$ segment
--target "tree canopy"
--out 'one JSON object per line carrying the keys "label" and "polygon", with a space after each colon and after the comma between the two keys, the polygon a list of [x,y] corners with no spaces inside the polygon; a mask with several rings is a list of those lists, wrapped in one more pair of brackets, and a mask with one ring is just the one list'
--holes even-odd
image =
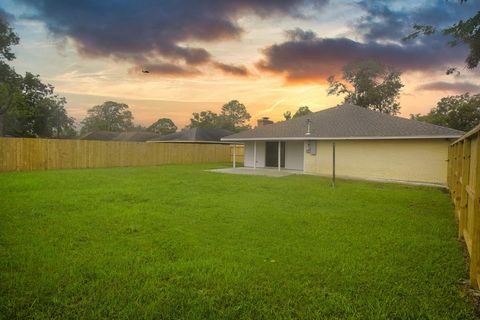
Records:
{"label": "tree canopy", "polygon": [[160,118],[146,129],[149,131],[162,134],[162,135],[174,133],[177,131],[177,127],[171,119],[167,118]]}
{"label": "tree canopy", "polygon": [[19,38],[14,32],[4,17],[0,15],[0,136],[7,135],[30,137],[54,137],[59,138],[76,136],[74,119],[69,117],[65,108],[66,102],[65,98],[57,96],[54,92],[54,87],[48,84],[42,83],[38,75],[27,72],[24,77],[16,73],[14,69],[7,64],[8,61],[12,61],[15,57],[11,47],[19,43]]}
{"label": "tree canopy", "polygon": [[5,131],[8,135],[31,137],[54,137],[59,138],[72,137],[76,135],[75,128],[74,119],[68,116],[65,106],[66,102],[65,98],[57,96],[54,92],[53,86],[44,84],[40,81],[39,77],[27,72],[23,78],[20,86],[15,93],[10,107],[4,116],[5,124]]}
{"label": "tree canopy", "polygon": [[18,36],[9,25],[5,17],[0,14],[0,61],[3,60],[12,61],[15,57],[11,47],[19,43],[19,38]]}
{"label": "tree canopy", "polygon": [[299,107],[299,108],[295,113],[293,116],[293,118],[295,118],[309,114],[313,113],[312,112],[309,108],[308,106],[301,106],[303,107]]}
{"label": "tree canopy", "polygon": [[132,114],[129,110],[129,106],[127,104],[111,101],[107,101],[102,104],[93,107],[87,111],[87,116],[81,123],[82,125],[81,134],[94,131],[109,131],[118,132],[127,131],[133,128],[133,118]]}
{"label": "tree canopy", "polygon": [[480,123],[480,94],[470,96],[467,92],[466,94],[454,96],[445,97],[440,100],[435,108],[431,109],[429,113],[425,115],[415,114],[410,116],[413,119],[451,128],[464,131],[468,131],[472,129]]}
{"label": "tree canopy", "polygon": [[192,117],[188,126],[190,128],[198,127],[209,128],[218,128],[230,130],[236,132],[251,128],[248,122],[251,118],[251,116],[247,111],[246,106],[236,100],[232,100],[222,106],[220,114],[215,113],[210,110],[192,113]]}
{"label": "tree canopy", "polygon": [[[461,44],[466,44],[469,48],[469,52],[465,60],[467,68],[472,69],[476,68],[480,61],[480,10],[470,18],[464,21],[460,20],[449,27],[438,30],[435,26],[415,24],[411,33],[402,39],[406,41],[414,39],[421,35],[432,35],[439,32],[446,36],[450,36],[451,40],[447,42],[452,47]],[[447,69],[447,74],[458,73],[457,68],[455,67],[451,67]],[[460,0],[460,3],[466,2],[466,0]]]}
{"label": "tree canopy", "polygon": [[236,132],[248,129],[251,127],[247,122],[251,119],[251,115],[247,111],[245,105],[241,103],[237,100],[232,100],[222,106],[221,111],[219,118],[220,122],[220,126],[224,129]]}
{"label": "tree canopy", "polygon": [[190,124],[187,126],[190,128],[200,127],[205,128],[215,128],[219,127],[218,119],[218,115],[215,113],[209,110],[205,111],[202,111],[198,113],[196,112],[192,113],[192,117],[190,120]]}
{"label": "tree canopy", "polygon": [[301,106],[303,107],[299,107],[297,111],[292,115],[293,114],[289,111],[287,111],[283,113],[283,116],[285,120],[289,120],[293,118],[295,118],[306,115],[312,113],[308,106]]}
{"label": "tree canopy", "polygon": [[336,80],[334,75],[328,78],[329,86],[327,91],[328,95],[345,95],[344,102],[353,104],[376,111],[394,115],[398,113],[400,109],[400,105],[398,101],[400,91],[403,86],[400,77],[401,73],[381,64],[371,60],[351,63],[344,66],[342,80]]}

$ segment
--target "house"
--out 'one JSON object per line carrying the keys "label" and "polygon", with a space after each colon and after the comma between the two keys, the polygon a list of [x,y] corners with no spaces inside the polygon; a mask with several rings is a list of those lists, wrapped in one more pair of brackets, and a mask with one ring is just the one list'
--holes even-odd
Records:
{"label": "house", "polygon": [[122,141],[139,142],[143,142],[160,137],[160,134],[155,133],[146,131],[139,131],[119,132],[97,131],[87,133],[80,137],[81,140],[91,140],[114,141]]}
{"label": "house", "polygon": [[285,169],[296,170],[309,174],[330,175],[335,167],[336,176],[350,178],[389,180],[442,184],[446,183],[448,151],[449,144],[464,133],[461,131],[377,112],[349,104],[339,106],[286,121],[273,124],[260,125],[255,129],[241,132],[222,138],[222,141],[233,143],[245,143],[244,166],[255,168],[273,167],[279,170]]}
{"label": "house", "polygon": [[198,127],[194,128],[188,129],[182,131],[166,135],[163,135],[148,142],[164,142],[187,143],[209,143],[226,144],[230,144],[227,142],[222,142],[221,138],[231,135],[234,132],[227,130],[223,129],[211,128],[205,128]]}

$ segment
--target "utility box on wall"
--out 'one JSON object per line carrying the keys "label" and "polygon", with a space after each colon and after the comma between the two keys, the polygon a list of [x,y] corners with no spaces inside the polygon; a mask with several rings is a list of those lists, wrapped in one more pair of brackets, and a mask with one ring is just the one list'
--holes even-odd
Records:
{"label": "utility box on wall", "polygon": [[316,155],[316,151],[317,147],[316,141],[307,141],[306,144],[306,153],[308,153],[312,155]]}

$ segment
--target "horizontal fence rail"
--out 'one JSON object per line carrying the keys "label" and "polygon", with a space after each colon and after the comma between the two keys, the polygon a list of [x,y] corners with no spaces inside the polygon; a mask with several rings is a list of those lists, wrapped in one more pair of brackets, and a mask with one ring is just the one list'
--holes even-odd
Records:
{"label": "horizontal fence rail", "polygon": [[[26,138],[0,138],[0,172],[82,168],[126,167],[145,166],[152,166],[166,164],[199,163],[228,162],[232,161],[233,146],[222,144],[169,143],[156,143],[108,141],[69,140]],[[243,146],[237,145],[237,154],[242,154],[241,160],[237,155],[237,163],[243,160]]]}
{"label": "horizontal fence rail", "polygon": [[470,282],[473,287],[478,289],[480,285],[480,125],[453,143],[449,148],[448,175],[448,184],[451,194],[455,210],[455,214],[459,230],[459,237],[464,239],[467,247],[470,258]]}

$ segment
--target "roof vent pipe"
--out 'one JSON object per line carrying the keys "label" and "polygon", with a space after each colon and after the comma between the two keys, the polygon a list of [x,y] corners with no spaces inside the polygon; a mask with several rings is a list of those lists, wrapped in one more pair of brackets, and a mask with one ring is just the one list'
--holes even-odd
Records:
{"label": "roof vent pipe", "polygon": [[310,134],[311,136],[311,120],[309,119],[307,119],[307,131],[305,135],[309,136]]}

